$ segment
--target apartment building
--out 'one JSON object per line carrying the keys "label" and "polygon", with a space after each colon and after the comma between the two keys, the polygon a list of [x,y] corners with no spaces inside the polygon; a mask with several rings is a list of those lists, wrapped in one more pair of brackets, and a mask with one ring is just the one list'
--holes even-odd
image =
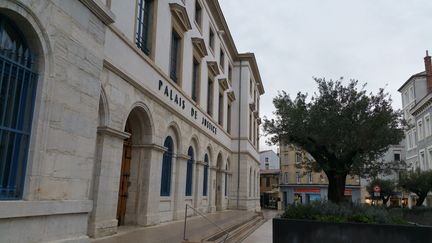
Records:
{"label": "apartment building", "polygon": [[[413,75],[398,89],[402,97],[402,106],[404,118],[408,123],[410,128],[405,131],[406,162],[410,165],[412,169],[428,170],[432,170],[432,127],[431,122],[432,108],[431,104],[432,98],[432,69],[431,58],[426,50],[426,56],[424,57],[425,71],[420,72]],[[411,206],[415,200],[416,196],[412,193],[407,204]],[[429,196],[425,203],[430,206],[432,205],[432,196]]]}
{"label": "apartment building", "polygon": [[259,101],[264,89],[254,54],[238,52],[218,2],[214,0],[121,0],[70,0],[66,1],[0,0],[0,222],[1,242],[87,242],[92,238],[115,234],[122,225],[155,225],[184,217],[186,204],[206,213],[229,209],[260,210],[259,193]]}
{"label": "apartment building", "polygon": [[265,151],[260,151],[260,164],[261,162],[260,168],[263,169],[274,169],[278,170],[280,166],[280,163],[278,154],[272,150],[263,150]]}
{"label": "apartment building", "polygon": [[[314,159],[310,154],[294,145],[280,142],[280,189],[282,204],[284,208],[289,204],[307,204],[314,201],[327,200],[328,190],[328,179],[323,171],[319,172],[308,171],[300,166],[307,161],[313,161]],[[347,176],[346,183],[345,192],[344,192],[346,199],[354,202],[358,202],[362,201],[360,180],[358,176]]]}

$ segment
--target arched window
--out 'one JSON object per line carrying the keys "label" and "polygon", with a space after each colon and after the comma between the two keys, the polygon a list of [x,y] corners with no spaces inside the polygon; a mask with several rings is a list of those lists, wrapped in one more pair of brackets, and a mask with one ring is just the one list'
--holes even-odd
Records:
{"label": "arched window", "polygon": [[189,158],[187,162],[186,181],[186,190],[185,195],[187,196],[191,196],[192,194],[192,184],[193,170],[194,156],[194,152],[192,147],[189,147],[188,152],[188,154]]}
{"label": "arched window", "polygon": [[169,136],[165,139],[164,146],[166,150],[163,155],[162,168],[161,182],[161,186],[160,195],[163,196],[170,196],[171,178],[172,163],[173,149],[173,142],[172,138]]}
{"label": "arched window", "polygon": [[34,57],[18,27],[6,17],[0,14],[0,199],[18,199],[22,197],[22,193],[28,154],[32,120],[38,77],[33,67],[34,61]]}
{"label": "arched window", "polygon": [[225,179],[224,177],[225,182],[225,186],[224,195],[227,196],[228,182],[227,176],[228,174],[228,162],[226,163],[225,172]]}
{"label": "arched window", "polygon": [[209,159],[207,154],[206,153],[204,159],[204,163],[203,184],[203,196],[207,196],[208,186],[208,173],[209,163]]}

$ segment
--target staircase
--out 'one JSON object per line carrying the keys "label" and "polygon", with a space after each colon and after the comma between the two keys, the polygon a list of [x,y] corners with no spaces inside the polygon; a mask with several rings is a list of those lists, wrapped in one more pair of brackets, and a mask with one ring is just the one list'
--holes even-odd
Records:
{"label": "staircase", "polygon": [[240,242],[246,238],[258,228],[266,222],[262,214],[258,213],[256,215],[242,222],[234,224],[224,228],[224,231],[220,231],[214,234],[202,238],[201,242],[210,242],[219,243],[226,242],[224,243],[233,242]]}

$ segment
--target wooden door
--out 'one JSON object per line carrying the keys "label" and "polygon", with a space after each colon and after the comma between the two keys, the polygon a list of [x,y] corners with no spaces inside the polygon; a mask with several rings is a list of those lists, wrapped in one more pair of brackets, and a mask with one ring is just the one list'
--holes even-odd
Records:
{"label": "wooden door", "polygon": [[124,144],[123,153],[120,182],[119,191],[118,204],[117,213],[118,225],[124,225],[125,221],[126,206],[128,195],[128,188],[130,184],[129,182],[130,174],[131,152],[131,145],[129,141],[125,140]]}

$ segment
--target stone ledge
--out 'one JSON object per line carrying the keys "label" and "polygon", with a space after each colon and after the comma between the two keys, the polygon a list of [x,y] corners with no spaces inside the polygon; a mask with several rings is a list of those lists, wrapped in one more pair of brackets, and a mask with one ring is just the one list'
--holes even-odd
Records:
{"label": "stone ledge", "polygon": [[101,126],[97,128],[97,131],[100,133],[108,134],[109,135],[120,138],[121,139],[126,139],[130,137],[132,135],[126,132],[123,132],[119,130],[106,126]]}
{"label": "stone ledge", "polygon": [[9,218],[27,217],[36,216],[40,216],[62,214],[72,214],[87,213],[92,210],[92,200],[68,200],[66,201],[0,201],[0,219]]}
{"label": "stone ledge", "polygon": [[115,17],[113,13],[102,3],[98,0],[80,0],[80,2],[84,4],[87,8],[101,20],[104,24],[109,25],[115,22]]}

